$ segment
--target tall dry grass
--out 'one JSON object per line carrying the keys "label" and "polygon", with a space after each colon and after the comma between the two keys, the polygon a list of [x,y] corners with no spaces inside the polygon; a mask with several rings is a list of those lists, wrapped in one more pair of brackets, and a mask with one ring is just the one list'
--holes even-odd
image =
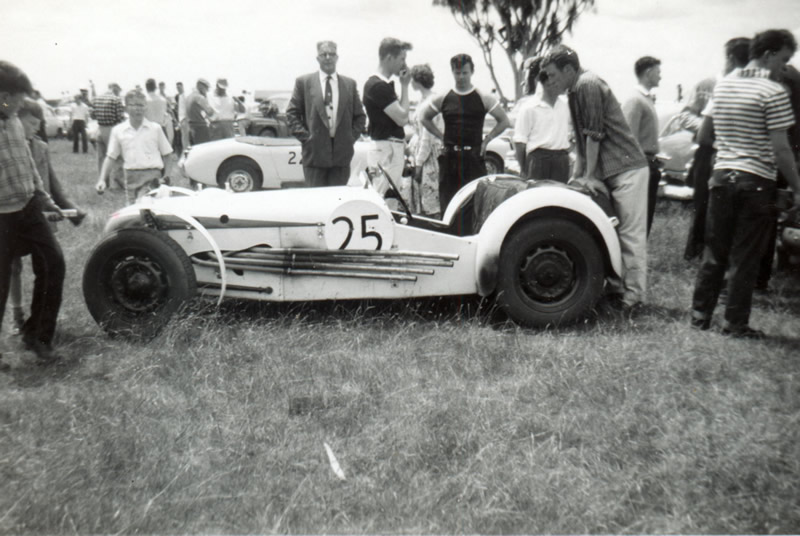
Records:
{"label": "tall dry grass", "polygon": [[[150,343],[132,343],[103,336],[86,312],[80,292],[80,268],[120,195],[95,196],[95,164],[57,140],[53,145],[57,168],[77,200],[94,211],[81,229],[62,224],[59,233],[70,269],[60,323],[60,344],[69,356],[60,367],[40,368],[8,333],[9,314],[3,336],[14,369],[0,377],[0,532],[7,534],[86,533],[791,533],[800,532],[800,380],[797,376],[800,298],[797,273],[776,274],[773,295],[757,298],[752,323],[773,335],[765,342],[743,341],[688,329],[688,310],[695,267],[679,257],[689,213],[684,206],[662,202],[652,236],[649,305],[631,318],[600,306],[594,320],[558,330],[526,330],[501,320],[489,304],[473,298],[384,302],[288,304],[275,305],[228,302],[219,311],[202,302],[177,318]],[[345,473],[344,481],[334,474],[323,444],[328,443]]]}

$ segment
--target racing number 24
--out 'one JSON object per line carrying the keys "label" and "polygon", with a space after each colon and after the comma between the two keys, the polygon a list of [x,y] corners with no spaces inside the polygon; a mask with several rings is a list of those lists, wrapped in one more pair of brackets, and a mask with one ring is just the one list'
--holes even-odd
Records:
{"label": "racing number 24", "polygon": [[[377,241],[376,250],[380,250],[382,243],[382,236],[376,231],[371,231],[367,230],[367,222],[371,220],[378,220],[379,218],[378,214],[361,215],[361,238],[374,237]],[[339,247],[340,250],[345,249],[351,240],[354,230],[353,222],[347,216],[341,216],[332,220],[333,225],[342,221],[346,222],[348,226],[348,232],[343,242]]]}

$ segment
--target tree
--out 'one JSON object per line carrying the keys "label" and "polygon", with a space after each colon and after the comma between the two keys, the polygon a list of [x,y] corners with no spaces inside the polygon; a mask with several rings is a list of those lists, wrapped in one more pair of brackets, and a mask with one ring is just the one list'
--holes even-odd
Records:
{"label": "tree", "polygon": [[515,86],[515,98],[520,99],[523,64],[526,58],[540,54],[546,48],[561,42],[563,34],[571,31],[575,22],[584,10],[594,5],[594,0],[433,0],[433,5],[448,7],[459,25],[469,32],[481,48],[484,60],[500,97],[504,102],[508,101],[497,80],[492,52],[495,45],[499,45],[505,53],[513,71]]}

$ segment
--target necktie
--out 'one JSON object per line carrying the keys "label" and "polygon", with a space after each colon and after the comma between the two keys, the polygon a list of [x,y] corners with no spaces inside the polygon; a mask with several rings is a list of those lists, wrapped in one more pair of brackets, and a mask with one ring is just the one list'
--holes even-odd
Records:
{"label": "necktie", "polygon": [[324,104],[327,106],[331,105],[332,101],[332,96],[331,77],[329,74],[326,78],[325,89]]}

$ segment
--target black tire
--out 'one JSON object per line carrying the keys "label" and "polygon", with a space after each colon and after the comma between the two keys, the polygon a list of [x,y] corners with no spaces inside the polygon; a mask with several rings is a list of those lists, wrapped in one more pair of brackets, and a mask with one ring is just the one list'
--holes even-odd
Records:
{"label": "black tire", "polygon": [[513,320],[522,325],[533,327],[565,324],[576,321],[589,313],[601,295],[605,275],[602,253],[596,241],[587,231],[574,222],[563,219],[540,219],[524,223],[507,238],[500,253],[497,286],[497,300],[499,305]]}
{"label": "black tire", "polygon": [[264,137],[273,137],[271,138],[277,137],[277,133],[273,128],[267,127],[261,130],[258,135]]}
{"label": "black tire", "polygon": [[250,158],[238,156],[227,160],[219,167],[217,174],[217,179],[218,185],[222,188],[229,186],[232,191],[238,193],[251,191],[261,189],[263,178],[262,172],[259,166]]}
{"label": "black tire", "polygon": [[196,278],[191,262],[180,246],[166,234],[147,228],[120,230],[104,238],[93,250],[84,269],[83,280],[83,295],[89,311],[97,323],[109,334],[140,339],[148,339],[154,337],[174,313],[196,294]]}
{"label": "black tire", "polygon": [[496,174],[500,174],[504,172],[504,162],[502,158],[498,155],[494,153],[486,153],[484,160],[485,162],[486,170],[488,175]]}

